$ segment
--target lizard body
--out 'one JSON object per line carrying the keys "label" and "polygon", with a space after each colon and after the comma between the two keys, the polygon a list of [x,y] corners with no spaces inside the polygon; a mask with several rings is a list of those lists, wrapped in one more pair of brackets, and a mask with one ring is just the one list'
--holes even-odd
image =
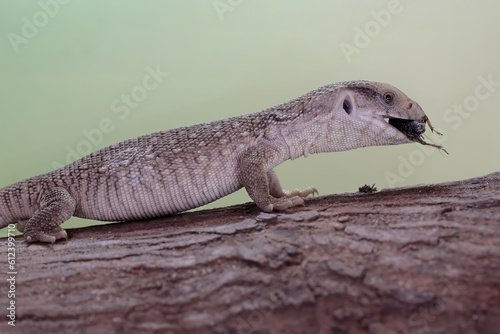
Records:
{"label": "lizard body", "polygon": [[[313,187],[300,191],[285,192],[272,169],[283,161],[322,152],[340,151],[375,145],[393,145],[418,141],[425,144],[420,138],[428,119],[418,104],[390,85],[365,81],[351,81],[326,85],[288,102],[254,113],[211,122],[162,131],[127,140],[100,150],[57,170],[16,183],[0,190],[0,228],[16,222],[28,242],[54,242],[60,238],[67,238],[67,233],[58,226],[72,216],[105,221],[127,221],[157,217],[180,212],[206,204],[244,187],[260,209],[267,212],[305,204],[302,198],[317,191]],[[401,120],[390,125],[384,118]]]}

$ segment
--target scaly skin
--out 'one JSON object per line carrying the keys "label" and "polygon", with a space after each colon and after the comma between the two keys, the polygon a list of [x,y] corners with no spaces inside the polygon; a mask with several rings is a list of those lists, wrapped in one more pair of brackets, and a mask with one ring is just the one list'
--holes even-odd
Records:
{"label": "scaly skin", "polygon": [[392,145],[414,142],[406,134],[386,122],[383,118],[396,118],[424,122],[428,119],[419,105],[397,89],[386,84],[363,81],[352,81],[326,85],[288,102],[256,113],[153,133],[107,147],[57,170],[16,183],[0,190],[0,228],[16,222],[28,242],[54,242],[60,238],[67,238],[66,232],[58,226],[72,216],[105,221],[126,221],[158,217],[183,211],[206,204],[244,187],[261,210],[270,212],[304,204],[303,197],[316,192],[313,187],[288,193],[282,190],[273,168],[284,161],[315,153],[340,151],[375,145]]}

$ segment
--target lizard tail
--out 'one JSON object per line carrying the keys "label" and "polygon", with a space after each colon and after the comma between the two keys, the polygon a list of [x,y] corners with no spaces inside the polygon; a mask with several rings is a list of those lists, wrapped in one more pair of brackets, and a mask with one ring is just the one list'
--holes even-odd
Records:
{"label": "lizard tail", "polygon": [[14,223],[10,221],[5,219],[1,216],[0,217],[0,229],[1,229],[9,225],[10,224]]}
{"label": "lizard tail", "polygon": [[10,224],[29,219],[33,213],[32,208],[28,205],[22,205],[26,203],[29,196],[27,190],[21,183],[17,183],[0,189],[0,228],[4,228]]}
{"label": "lizard tail", "polygon": [[6,190],[10,187],[6,187],[2,189],[0,189],[0,229],[5,227],[14,222],[9,218],[8,207],[6,201],[7,196],[8,198],[8,190]]}
{"label": "lizard tail", "polygon": [[[5,207],[2,202],[0,205],[0,229],[1,229],[7,226],[11,223],[13,223],[8,219],[7,219],[5,214],[4,211]],[[1,203],[1,199],[0,201]]]}
{"label": "lizard tail", "polygon": [[0,189],[0,229],[5,227],[9,225],[10,221],[5,217],[7,217],[6,214],[7,207],[5,203],[5,189],[7,188],[2,188],[4,189]]}

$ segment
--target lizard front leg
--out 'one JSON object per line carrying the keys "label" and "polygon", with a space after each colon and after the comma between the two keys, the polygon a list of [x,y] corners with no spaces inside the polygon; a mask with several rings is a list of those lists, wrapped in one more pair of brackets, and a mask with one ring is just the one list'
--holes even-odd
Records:
{"label": "lizard front leg", "polygon": [[278,179],[274,171],[270,170],[268,166],[276,159],[278,152],[270,147],[262,144],[251,148],[242,155],[240,162],[240,180],[250,196],[261,210],[268,212],[284,210],[290,207],[304,205],[304,200],[299,196],[306,196],[317,191],[311,187],[303,191],[294,191],[289,193],[282,190]]}
{"label": "lizard front leg", "polygon": [[56,187],[48,191],[43,197],[40,204],[40,209],[26,222],[18,223],[18,229],[23,232],[25,240],[29,243],[38,241],[54,243],[58,239],[67,239],[67,232],[59,226],[65,221],[69,219],[74,213],[76,208],[76,201],[65,188]]}

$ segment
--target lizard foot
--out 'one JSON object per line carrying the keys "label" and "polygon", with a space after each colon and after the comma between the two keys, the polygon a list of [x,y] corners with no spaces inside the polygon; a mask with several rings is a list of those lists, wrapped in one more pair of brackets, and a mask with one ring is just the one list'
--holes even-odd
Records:
{"label": "lizard foot", "polygon": [[68,240],[68,236],[66,231],[61,228],[56,229],[58,230],[48,231],[43,231],[37,230],[25,231],[24,236],[25,240],[29,243],[37,242],[37,241],[41,242],[50,243],[54,244],[57,239],[63,239]]}
{"label": "lizard foot", "polygon": [[36,212],[26,223],[22,222],[19,226],[23,229],[25,240],[29,243],[38,242],[54,243],[59,239],[63,238],[67,240],[68,237],[66,231],[59,226],[72,216],[75,211],[76,205],[76,200],[63,188],[56,187],[48,191],[43,197],[40,204],[40,210]]}
{"label": "lizard foot", "polygon": [[301,197],[297,196],[292,196],[294,197],[283,197],[278,199],[274,199],[272,202],[267,205],[261,208],[264,212],[281,211],[283,211],[289,208],[297,206],[303,206],[305,205],[304,201]]}
{"label": "lizard foot", "polygon": [[297,188],[291,191],[282,190],[284,191],[286,199],[287,198],[289,198],[297,196],[302,197],[308,197],[306,196],[313,194],[311,195],[319,194],[318,190],[315,187],[311,186],[301,190],[297,189]]}

